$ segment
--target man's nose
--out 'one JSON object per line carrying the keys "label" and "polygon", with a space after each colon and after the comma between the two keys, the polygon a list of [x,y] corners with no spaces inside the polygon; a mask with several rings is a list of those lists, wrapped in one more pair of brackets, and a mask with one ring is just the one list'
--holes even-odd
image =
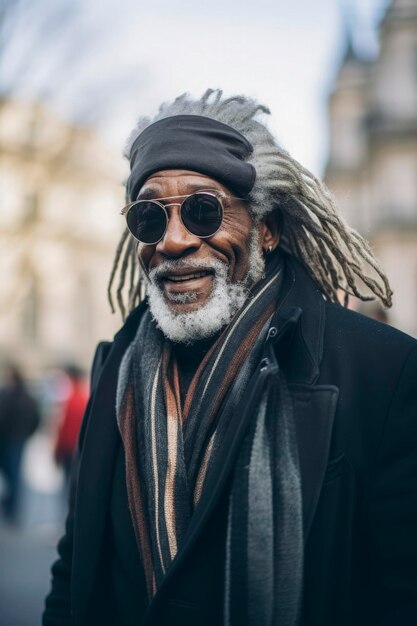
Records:
{"label": "man's nose", "polygon": [[168,222],[167,229],[163,238],[160,240],[156,246],[156,251],[166,256],[173,257],[178,257],[184,254],[200,247],[202,240],[188,231],[181,222],[179,211],[179,207],[171,207],[167,212],[169,217]]}

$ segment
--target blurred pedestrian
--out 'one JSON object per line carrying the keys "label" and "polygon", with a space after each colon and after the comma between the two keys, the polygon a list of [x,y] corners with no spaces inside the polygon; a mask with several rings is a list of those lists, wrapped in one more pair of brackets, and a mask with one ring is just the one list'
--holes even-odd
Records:
{"label": "blurred pedestrian", "polygon": [[40,422],[40,413],[37,403],[28,390],[21,371],[16,365],[9,365],[6,370],[5,382],[0,391],[0,470],[3,474],[6,485],[6,491],[2,500],[2,509],[7,521],[17,522],[21,482],[21,461],[25,445],[28,439],[38,427]]}
{"label": "blurred pedestrian", "polygon": [[64,370],[69,380],[69,392],[63,404],[61,417],[54,450],[54,456],[55,460],[64,470],[66,485],[68,485],[69,481],[74,453],[76,449],[79,432],[82,420],[88,399],[89,392],[84,373],[77,365],[69,365]]}

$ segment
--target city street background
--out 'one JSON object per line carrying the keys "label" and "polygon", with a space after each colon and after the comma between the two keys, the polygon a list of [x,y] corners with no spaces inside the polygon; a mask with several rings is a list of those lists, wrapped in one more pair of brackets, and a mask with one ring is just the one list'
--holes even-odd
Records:
{"label": "city street background", "polygon": [[[22,487],[16,519],[0,516],[0,626],[39,626],[57,541],[63,530],[66,508],[65,465],[56,450],[70,389],[63,373],[70,364],[88,372],[97,341],[110,340],[122,321],[109,310],[107,286],[115,249],[124,226],[120,211],[125,202],[123,184],[129,166],[122,154],[128,134],[139,115],[153,115],[160,104],[186,91],[198,97],[208,88],[222,88],[226,95],[244,93],[271,107],[268,125],[285,148],[316,175],[324,177],[346,220],[369,239],[394,289],[394,306],[388,312],[374,303],[365,306],[352,297],[349,306],[417,336],[417,0],[292,0],[267,0],[237,5],[234,0],[213,0],[205,5],[187,0],[118,0],[89,0],[0,0],[0,251],[3,269],[0,284],[0,395],[10,363],[18,366],[40,410],[41,424],[24,444],[21,468]],[[0,471],[0,497],[5,496],[8,486]]]}

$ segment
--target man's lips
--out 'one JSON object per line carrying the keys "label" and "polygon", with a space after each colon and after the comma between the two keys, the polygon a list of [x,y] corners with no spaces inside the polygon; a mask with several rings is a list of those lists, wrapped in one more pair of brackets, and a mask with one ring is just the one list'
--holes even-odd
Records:
{"label": "man's lips", "polygon": [[203,270],[202,271],[198,271],[183,273],[175,273],[169,274],[162,276],[160,280],[164,281],[173,282],[185,282],[205,277],[213,274],[213,271]]}
{"label": "man's lips", "polygon": [[207,281],[212,279],[214,273],[212,269],[193,270],[187,269],[175,272],[168,272],[158,277],[158,281],[163,288],[173,292],[188,291],[196,291],[204,287],[204,285]]}

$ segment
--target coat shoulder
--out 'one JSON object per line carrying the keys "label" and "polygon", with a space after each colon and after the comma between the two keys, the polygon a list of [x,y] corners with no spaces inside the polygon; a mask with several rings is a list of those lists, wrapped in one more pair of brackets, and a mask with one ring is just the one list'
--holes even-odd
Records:
{"label": "coat shoulder", "polygon": [[347,349],[354,350],[359,354],[362,352],[366,354],[373,352],[380,355],[390,355],[405,356],[412,350],[417,348],[417,340],[409,335],[391,326],[335,304],[326,303],[326,318],[325,343],[334,342]]}
{"label": "coat shoulder", "polygon": [[342,389],[349,389],[349,394],[362,398],[363,404],[379,408],[380,412],[384,413],[383,405],[388,405],[395,391],[398,382],[403,375],[410,381],[417,376],[417,367],[413,374],[415,359],[417,352],[417,340],[406,334],[388,325],[333,304],[326,304],[326,318],[323,341],[323,351],[320,372],[320,382],[342,385]]}

